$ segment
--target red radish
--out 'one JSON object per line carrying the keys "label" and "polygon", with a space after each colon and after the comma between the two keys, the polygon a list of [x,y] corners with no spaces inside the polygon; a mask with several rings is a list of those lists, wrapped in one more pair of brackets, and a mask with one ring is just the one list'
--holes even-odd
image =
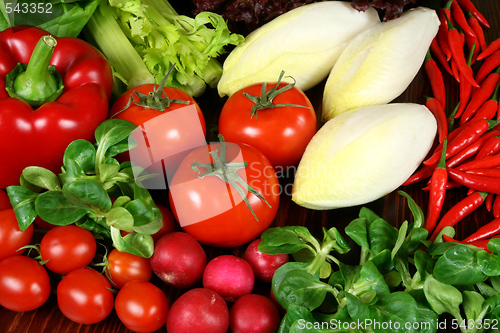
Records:
{"label": "red radish", "polygon": [[253,332],[266,333],[273,333],[278,331],[281,319],[279,311],[273,302],[268,298],[262,295],[256,294],[249,294],[241,297],[232,305],[230,312],[230,328],[233,333],[249,333]]}
{"label": "red radish", "polygon": [[215,292],[211,290],[203,288],[196,288],[187,291],[178,298],[172,305],[167,315],[166,326],[168,333],[204,332],[205,333],[227,333],[229,326],[229,311],[226,302]]}
{"label": "red radish", "polygon": [[278,309],[281,314],[285,314],[287,310],[277,301],[275,297],[271,286],[270,291],[270,293],[269,293],[271,301],[273,302]]}
{"label": "red radish", "polygon": [[255,279],[253,271],[249,263],[247,263],[244,259],[231,255],[221,255],[211,260],[207,265],[203,274],[203,285],[204,287],[215,291],[224,298],[227,302],[233,302],[243,295],[250,294],[254,288]]}
{"label": "red radish", "polygon": [[207,261],[206,253],[194,237],[184,232],[172,232],[163,236],[156,242],[154,252],[150,259],[151,268],[156,275],[168,285],[179,288],[189,288],[201,280]]}
{"label": "red radish", "polygon": [[257,249],[261,241],[260,237],[249,244],[246,250],[244,255],[244,259],[250,264],[254,272],[256,278],[262,281],[267,282],[271,282],[273,276],[275,271],[281,266],[289,261],[289,254],[283,254],[271,255],[263,253]]}

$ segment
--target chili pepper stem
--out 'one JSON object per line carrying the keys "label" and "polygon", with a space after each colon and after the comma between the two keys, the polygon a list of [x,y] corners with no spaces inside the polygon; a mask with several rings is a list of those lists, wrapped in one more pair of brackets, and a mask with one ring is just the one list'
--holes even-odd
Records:
{"label": "chili pepper stem", "polygon": [[28,64],[19,64],[7,77],[6,89],[11,97],[23,99],[31,105],[35,107],[39,106],[49,101],[56,100],[62,92],[63,86],[62,81],[54,66],[50,64],[54,49],[57,43],[56,39],[49,35],[41,37],[36,45],[31,56]]}

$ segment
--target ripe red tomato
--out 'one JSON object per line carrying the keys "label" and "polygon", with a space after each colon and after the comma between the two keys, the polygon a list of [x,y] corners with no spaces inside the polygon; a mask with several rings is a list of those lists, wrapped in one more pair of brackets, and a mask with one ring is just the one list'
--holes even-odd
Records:
{"label": "ripe red tomato", "polygon": [[144,333],[158,331],[166,322],[169,304],[166,296],[161,289],[149,282],[137,280],[126,283],[117,294],[115,302],[115,307],[116,313],[121,322],[129,329],[135,332],[140,332]]}
{"label": "ripe red tomato", "polygon": [[9,197],[5,191],[0,189],[0,211],[7,209],[12,208]]}
{"label": "ripe red tomato", "polygon": [[[140,132],[133,131],[132,135],[138,143],[137,147],[118,157],[123,160],[132,159],[135,164],[142,167],[152,173],[163,174],[164,168],[168,174],[173,172],[186,152],[206,143],[206,125],[204,116],[199,106],[193,98],[185,92],[177,88],[164,86],[162,91],[152,84],[144,84],[129,90],[118,98],[110,110],[109,117],[127,120],[140,127]],[[173,100],[164,110],[161,105],[158,110],[152,107],[136,105],[135,103],[141,103],[135,92],[148,95],[153,92],[162,93],[161,97]],[[175,102],[175,100],[188,102],[189,104]],[[133,102],[127,107],[132,96]],[[160,160],[164,160],[163,165]]]}
{"label": "ripe red tomato", "polygon": [[92,233],[87,230],[74,225],[68,225],[64,226],[58,226],[48,231],[43,237],[40,244],[40,252],[42,260],[46,261],[46,267],[52,271],[59,274],[66,274],[75,269],[83,267],[89,264],[96,254],[96,241]]}
{"label": "ripe red tomato", "polygon": [[[230,96],[225,103],[220,114],[218,123],[219,133],[223,135],[227,142],[246,143],[260,150],[270,161],[274,167],[285,168],[297,165],[301,158],[307,145],[317,130],[317,119],[314,108],[305,93],[294,86],[290,89],[279,93],[271,102],[275,105],[286,104],[301,105],[305,107],[289,106],[276,106],[259,110],[252,116],[251,108],[257,104],[244,95],[261,96],[262,82],[242,89]],[[277,83],[271,83],[266,85],[268,93]],[[288,84],[282,82],[278,86],[278,90]]]}
{"label": "ripe red tomato", "polygon": [[87,268],[79,268],[65,275],[59,283],[57,287],[57,300],[60,311],[69,319],[77,323],[84,324],[93,324],[102,321],[112,312],[114,299],[110,283],[106,277],[93,269]]}
{"label": "ripe red tomato", "polygon": [[33,236],[33,225],[31,224],[28,228],[21,232],[19,226],[14,210],[11,208],[0,211],[0,260],[18,254],[22,254],[25,250],[18,250],[22,247],[30,244]]}
{"label": "ripe red tomato", "polygon": [[114,288],[121,289],[127,282],[135,280],[148,281],[151,279],[152,273],[152,269],[148,258],[138,256],[125,252],[121,252],[114,248],[107,256],[107,264],[106,273],[111,282],[111,283]]}
{"label": "ripe red tomato", "polygon": [[[279,201],[280,190],[276,172],[267,159],[260,151],[246,144],[237,145],[233,143],[215,143],[197,148],[187,155],[181,163],[170,184],[169,200],[172,212],[183,229],[196,238],[200,242],[208,245],[222,247],[233,247],[242,245],[258,237],[272,222],[277,212]],[[243,196],[247,199],[252,211],[247,205],[236,189],[242,187],[241,181],[230,185],[217,176],[209,175],[203,176],[213,159],[210,152],[222,163],[223,158],[219,157],[225,155],[225,162],[230,161],[232,166],[236,166],[240,163],[246,162],[247,166],[230,173],[226,163],[225,177],[231,177],[238,176],[264,198],[267,202],[243,188]],[[199,173],[194,170],[192,166],[199,162],[206,163],[205,167],[198,165]]]}
{"label": "ripe red tomato", "polygon": [[50,295],[51,288],[50,279],[47,272],[43,266],[39,264],[36,260],[26,256],[16,255],[7,258],[0,261],[0,305],[10,310],[20,312],[33,310],[39,307],[45,303]]}

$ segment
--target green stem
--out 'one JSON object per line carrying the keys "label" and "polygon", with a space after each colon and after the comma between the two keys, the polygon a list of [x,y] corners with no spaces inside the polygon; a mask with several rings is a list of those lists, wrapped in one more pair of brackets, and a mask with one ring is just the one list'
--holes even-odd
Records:
{"label": "green stem", "polygon": [[8,74],[7,79],[6,88],[11,97],[23,99],[31,105],[37,107],[47,102],[56,100],[62,92],[63,86],[62,81],[54,66],[50,64],[55,47],[57,43],[56,39],[49,34],[40,38],[35,47],[31,56],[28,64],[18,64],[14,70]]}
{"label": "green stem", "polygon": [[117,22],[112,15],[105,15],[98,9],[93,14],[87,24],[86,28],[90,38],[93,39],[115,70],[126,82],[129,88],[142,84],[155,82],[154,78],[147,68],[143,60],[122,30]]}

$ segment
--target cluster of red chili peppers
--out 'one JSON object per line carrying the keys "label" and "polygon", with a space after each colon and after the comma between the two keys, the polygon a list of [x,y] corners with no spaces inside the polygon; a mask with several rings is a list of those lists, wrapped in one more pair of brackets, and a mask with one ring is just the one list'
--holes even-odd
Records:
{"label": "cluster of red chili peppers", "polygon": [[[440,234],[444,227],[454,226],[484,203],[488,211],[493,213],[494,219],[460,242],[474,245],[486,249],[487,242],[493,237],[500,237],[500,109],[499,100],[500,78],[500,38],[487,44],[484,31],[491,26],[470,0],[448,0],[444,6],[437,11],[441,22],[439,30],[430,47],[424,65],[431,87],[433,97],[427,98],[426,105],[436,118],[438,126],[438,141],[434,149],[418,171],[413,174],[403,185],[407,185],[424,180],[429,181],[424,189],[429,191],[429,202],[424,226],[430,234],[430,240],[434,240]],[[448,115],[446,111],[446,87],[444,81],[444,70],[459,83],[459,102]],[[442,215],[443,204],[448,188],[468,187],[468,195]],[[445,241],[458,241],[446,235],[442,235]]]}

